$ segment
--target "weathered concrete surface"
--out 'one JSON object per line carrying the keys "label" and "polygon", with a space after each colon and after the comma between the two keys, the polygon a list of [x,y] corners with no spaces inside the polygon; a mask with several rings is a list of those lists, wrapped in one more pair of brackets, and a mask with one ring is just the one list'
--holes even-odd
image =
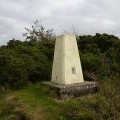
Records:
{"label": "weathered concrete surface", "polygon": [[76,39],[77,38],[73,35],[61,35],[56,38],[56,40],[54,56],[52,72],[52,80],[50,80],[54,83],[63,84],[67,85],[70,84],[79,83],[84,81],[83,79],[83,75],[81,65],[78,49]]}
{"label": "weathered concrete surface", "polygon": [[68,97],[68,98],[72,96],[73,97],[77,97],[91,93],[93,93],[97,91],[98,89],[98,83],[96,82],[92,82],[86,81],[84,82],[73,84],[66,85],[58,84],[51,82],[43,82],[43,84],[49,87],[50,87],[50,89],[55,91],[59,97],[63,98],[64,96]]}

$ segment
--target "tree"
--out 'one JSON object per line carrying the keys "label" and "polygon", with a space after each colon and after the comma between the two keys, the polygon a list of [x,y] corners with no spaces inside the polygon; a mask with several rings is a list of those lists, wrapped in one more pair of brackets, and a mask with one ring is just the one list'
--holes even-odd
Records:
{"label": "tree", "polygon": [[49,41],[54,39],[53,33],[53,29],[50,29],[46,30],[40,22],[39,20],[36,20],[33,24],[31,28],[31,29],[25,27],[25,30],[28,32],[24,33],[23,32],[23,36],[25,36],[26,40],[31,40],[35,41],[44,42]]}

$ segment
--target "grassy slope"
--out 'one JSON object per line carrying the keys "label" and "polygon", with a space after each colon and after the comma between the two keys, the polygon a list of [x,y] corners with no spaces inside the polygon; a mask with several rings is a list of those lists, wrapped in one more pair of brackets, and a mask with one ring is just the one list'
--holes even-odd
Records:
{"label": "grassy slope", "polygon": [[57,109],[61,107],[60,106],[52,97],[49,97],[53,94],[51,93],[45,88],[46,89],[41,89],[39,85],[30,85],[25,88],[21,90],[13,91],[9,91],[3,95],[0,96],[0,109],[1,111],[0,120],[5,119],[6,119],[12,115],[19,114],[23,114],[23,116],[27,116],[33,119],[50,119],[55,120],[53,119],[57,117],[57,113],[56,116],[54,113],[58,111]]}
{"label": "grassy slope", "polygon": [[[77,100],[59,101],[61,100],[56,99],[54,93],[49,91],[49,89],[42,86],[38,84],[39,85],[30,85],[26,87],[21,90],[13,91],[8,91],[3,95],[0,96],[0,120],[10,120],[17,119],[17,118],[22,116],[28,118],[29,120],[29,118],[33,120],[67,120],[67,119],[64,114],[64,112],[68,111],[68,114],[71,114],[71,111],[67,110],[67,108],[72,107],[73,107],[74,110],[74,107],[79,104],[78,103]],[[80,100],[79,103],[80,105]]]}
{"label": "grassy slope", "polygon": [[[69,100],[61,101],[55,98],[55,94],[46,87],[44,87],[39,84],[34,84],[36,85],[29,85],[26,87],[20,90],[14,91],[6,91],[6,93],[0,95],[0,120],[96,120],[96,117],[103,118],[118,117],[120,117],[116,115],[118,109],[115,109],[113,108],[115,112],[111,114],[112,109],[111,102],[113,105],[113,107],[117,107],[119,108],[119,104],[116,105],[118,106],[115,106],[116,102],[115,101],[117,101],[117,104],[120,99],[118,98],[113,100],[114,97],[115,99],[115,96],[111,97],[107,97],[102,94],[102,96],[99,94],[90,95],[78,98],[79,99],[73,99]],[[107,91],[109,90],[108,88]]]}

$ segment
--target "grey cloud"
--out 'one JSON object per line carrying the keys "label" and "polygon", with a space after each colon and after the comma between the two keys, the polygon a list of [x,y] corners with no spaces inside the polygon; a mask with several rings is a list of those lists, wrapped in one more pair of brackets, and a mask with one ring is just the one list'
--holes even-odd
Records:
{"label": "grey cloud", "polygon": [[59,34],[65,31],[71,32],[73,30],[72,29],[77,31],[77,33],[82,34],[95,34],[96,32],[114,34],[120,36],[119,30],[120,32],[120,15],[119,13],[120,9],[119,4],[120,6],[120,1],[118,0],[0,0],[0,44],[6,44],[6,42],[14,37],[17,39],[23,39],[22,34],[24,31],[24,27],[28,26],[28,27],[37,19],[42,21],[43,25],[47,28],[53,28],[56,34]]}

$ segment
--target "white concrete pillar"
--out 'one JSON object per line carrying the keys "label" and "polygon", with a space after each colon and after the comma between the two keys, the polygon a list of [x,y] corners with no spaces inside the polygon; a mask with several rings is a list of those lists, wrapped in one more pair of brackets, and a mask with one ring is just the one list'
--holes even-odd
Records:
{"label": "white concrete pillar", "polygon": [[81,65],[79,54],[78,48],[77,46],[76,37],[73,35],[61,35],[56,38],[56,39],[54,55],[53,65],[52,72],[52,79],[51,81],[55,83],[62,84],[66,85],[71,84],[77,83],[84,82],[83,77],[83,75]]}

